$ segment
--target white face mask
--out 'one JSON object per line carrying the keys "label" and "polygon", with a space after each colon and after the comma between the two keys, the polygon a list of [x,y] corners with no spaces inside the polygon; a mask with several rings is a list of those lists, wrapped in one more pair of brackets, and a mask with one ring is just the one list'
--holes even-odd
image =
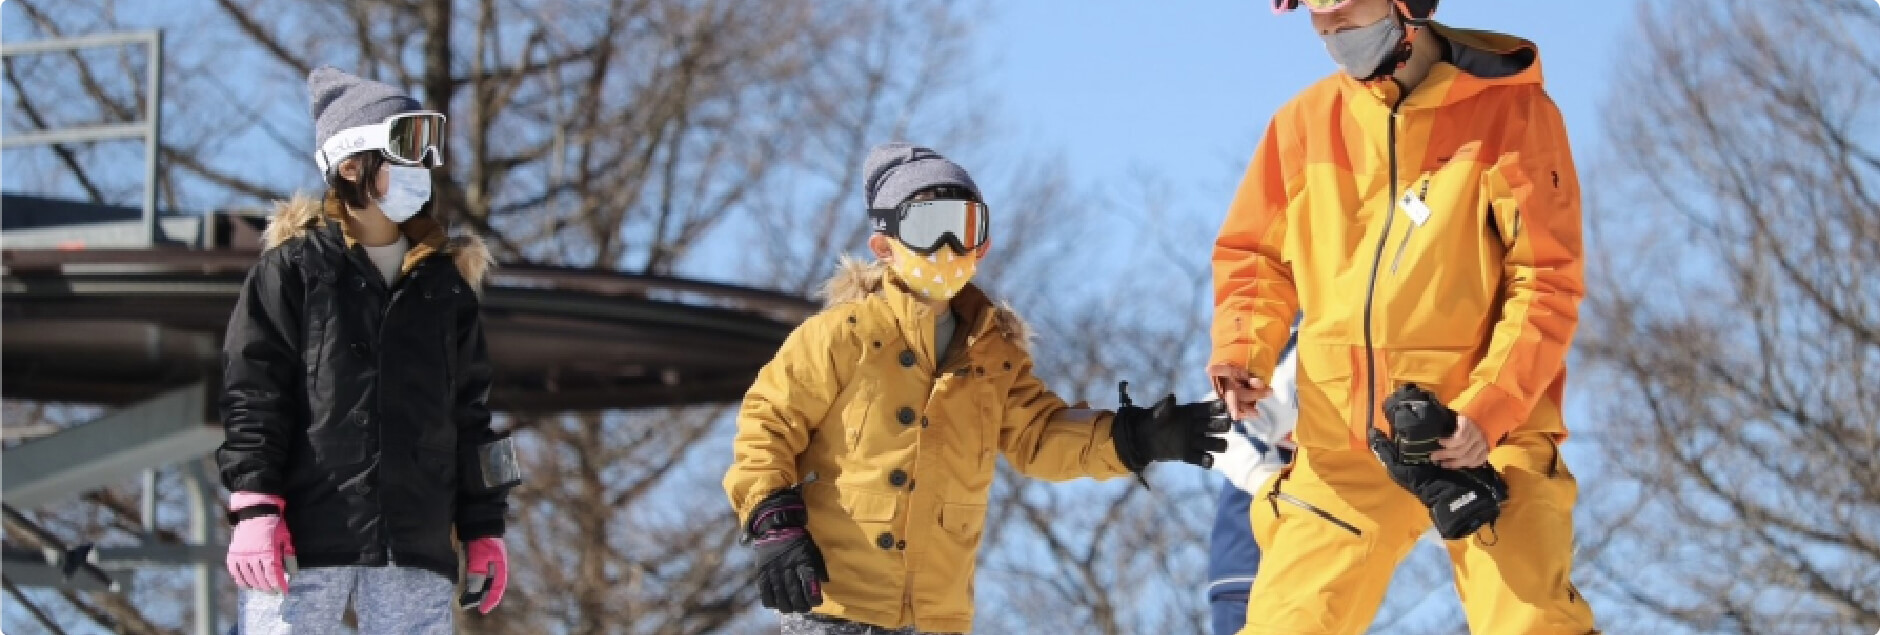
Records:
{"label": "white face mask", "polygon": [[401,224],[413,217],[431,197],[432,178],[428,169],[421,167],[386,165],[381,168],[388,171],[388,186],[383,197],[377,200],[381,212],[394,223]]}

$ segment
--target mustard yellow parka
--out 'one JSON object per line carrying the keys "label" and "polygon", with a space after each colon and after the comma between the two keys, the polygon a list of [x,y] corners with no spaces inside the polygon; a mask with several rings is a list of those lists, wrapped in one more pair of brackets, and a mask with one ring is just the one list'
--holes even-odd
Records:
{"label": "mustard yellow parka", "polygon": [[927,632],[966,632],[971,628],[973,575],[997,453],[1023,475],[1051,480],[1128,475],[1111,441],[1111,413],[1070,407],[1034,375],[1026,325],[1008,308],[996,305],[970,284],[950,304],[960,319],[944,363],[936,365],[934,311],[896,282],[883,266],[845,262],[825,288],[829,306],[799,326],[760,372],[738,415],[733,462],[723,482],[741,521],[769,493],[803,481],[811,535],[824,555],[831,580],[823,585],[824,602],[814,612],[894,629],[912,624]]}

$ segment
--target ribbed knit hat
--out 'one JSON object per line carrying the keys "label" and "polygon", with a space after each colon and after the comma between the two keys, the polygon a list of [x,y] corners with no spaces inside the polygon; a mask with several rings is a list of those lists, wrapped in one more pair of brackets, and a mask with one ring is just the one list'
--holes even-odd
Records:
{"label": "ribbed knit hat", "polygon": [[[316,135],[314,150],[320,151],[328,139],[338,133],[351,128],[383,122],[388,117],[401,113],[422,110],[422,104],[396,88],[380,82],[361,78],[329,66],[313,69],[307,80]],[[329,157],[329,166],[336,166],[344,157]]]}
{"label": "ribbed knit hat", "polygon": [[919,191],[938,186],[958,186],[969,190],[976,199],[983,200],[980,191],[963,168],[929,148],[902,142],[891,142],[877,146],[870,151],[863,165],[865,203],[872,209],[887,209],[894,208]]}

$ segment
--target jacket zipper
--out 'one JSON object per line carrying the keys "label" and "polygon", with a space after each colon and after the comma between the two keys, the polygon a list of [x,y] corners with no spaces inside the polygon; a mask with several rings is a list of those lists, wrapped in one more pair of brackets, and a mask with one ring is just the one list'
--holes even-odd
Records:
{"label": "jacket zipper", "polygon": [[1310,512],[1355,536],[1362,537],[1362,531],[1353,525],[1312,504],[1287,493],[1275,491],[1269,494],[1269,501],[1274,507],[1274,515],[1278,515],[1277,502],[1284,502]]}
{"label": "jacket zipper", "polygon": [[[395,533],[391,531],[387,508],[384,501],[383,471],[385,466],[384,421],[380,420],[377,430],[379,439],[380,464],[377,475],[379,483],[375,488],[380,509],[381,523],[384,532],[388,565],[395,565]],[[375,343],[374,351],[380,358],[374,362],[383,362],[384,328],[398,300],[404,296],[419,268],[415,266],[411,272],[402,274],[394,285],[388,283],[389,296],[374,336]],[[384,393],[379,386],[374,386],[375,406]],[[381,384],[385,375],[383,365],[379,363],[380,368],[377,376]]]}
{"label": "jacket zipper", "polygon": [[1396,212],[1398,165],[1396,147],[1397,139],[1396,130],[1401,105],[1407,100],[1408,92],[1400,81],[1393,78],[1399,89],[1400,94],[1391,109],[1388,122],[1389,188],[1386,222],[1376,247],[1365,298],[1363,323],[1367,370],[1367,403],[1366,418],[1367,430],[1374,429],[1377,409],[1377,386],[1373,324],[1374,301],[1378,275]]}
{"label": "jacket zipper", "polygon": [[[1419,225],[1413,224],[1407,231],[1393,259],[1391,270],[1393,274],[1397,273],[1403,256],[1412,237]],[[1425,201],[1427,197],[1427,192],[1429,188],[1429,180],[1426,178],[1421,185],[1419,193],[1419,201]]]}

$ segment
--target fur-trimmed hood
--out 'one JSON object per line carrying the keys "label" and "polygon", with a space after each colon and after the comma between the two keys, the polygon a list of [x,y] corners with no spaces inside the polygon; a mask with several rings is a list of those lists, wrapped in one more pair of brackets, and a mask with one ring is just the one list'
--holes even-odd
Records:
{"label": "fur-trimmed hood", "polygon": [[[885,284],[899,284],[891,279],[889,268],[881,262],[867,263],[844,255],[839,261],[835,272],[824,284],[819,294],[828,307],[864,300],[883,291]],[[1034,333],[1018,313],[1006,303],[995,303],[975,285],[969,283],[952,301],[955,311],[964,316],[977,315],[988,308],[993,314],[988,326],[997,329],[1003,337],[1028,353]],[[974,324],[968,316],[962,325],[974,329]]]}
{"label": "fur-trimmed hood", "polygon": [[[495,261],[483,240],[473,234],[451,238],[437,221],[427,216],[418,216],[399,226],[411,244],[400,270],[407,273],[425,258],[441,251],[449,255],[463,278],[474,288],[480,288]],[[338,222],[349,247],[355,242],[343,205],[330,191],[322,200],[299,193],[289,200],[275,203],[275,212],[263,234],[263,250],[271,250],[330,222]]]}

